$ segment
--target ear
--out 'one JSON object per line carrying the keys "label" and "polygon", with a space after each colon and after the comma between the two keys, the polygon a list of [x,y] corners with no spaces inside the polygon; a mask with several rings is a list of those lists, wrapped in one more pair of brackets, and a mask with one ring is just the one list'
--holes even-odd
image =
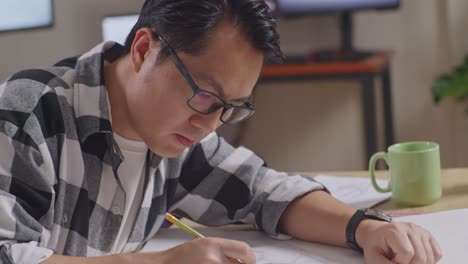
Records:
{"label": "ear", "polygon": [[148,28],[141,28],[136,32],[134,40],[131,47],[130,53],[132,61],[133,68],[135,72],[139,72],[145,62],[153,63],[156,58],[155,56],[150,56],[152,53],[157,55],[159,52],[159,39],[155,38],[155,36],[152,30]]}

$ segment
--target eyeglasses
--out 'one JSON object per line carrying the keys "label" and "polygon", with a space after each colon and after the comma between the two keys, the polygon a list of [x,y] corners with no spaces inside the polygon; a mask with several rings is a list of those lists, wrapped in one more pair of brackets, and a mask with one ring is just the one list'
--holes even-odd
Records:
{"label": "eyeglasses", "polygon": [[203,114],[210,114],[222,108],[223,110],[220,119],[224,124],[235,124],[245,120],[252,116],[255,112],[255,111],[251,102],[247,102],[242,105],[235,105],[227,103],[219,96],[211,92],[204,90],[197,85],[180,60],[175,51],[161,35],[155,34],[159,39],[164,42],[168,49],[175,65],[193,90],[193,94],[187,101],[187,105],[196,112]]}

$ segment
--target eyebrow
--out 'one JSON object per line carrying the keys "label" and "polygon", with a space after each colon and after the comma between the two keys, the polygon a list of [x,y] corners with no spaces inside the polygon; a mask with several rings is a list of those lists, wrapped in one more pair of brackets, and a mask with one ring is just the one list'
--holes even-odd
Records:
{"label": "eyebrow", "polygon": [[[217,81],[211,74],[199,72],[195,75],[198,77],[210,83],[221,96],[223,99],[224,97],[225,99],[224,88],[219,81]],[[252,95],[248,95],[250,96],[233,99],[231,101],[246,103],[251,102],[253,96]]]}

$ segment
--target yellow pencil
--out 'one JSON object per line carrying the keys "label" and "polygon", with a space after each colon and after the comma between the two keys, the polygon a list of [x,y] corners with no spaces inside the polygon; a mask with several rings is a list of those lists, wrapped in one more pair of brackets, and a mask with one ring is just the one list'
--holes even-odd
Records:
{"label": "yellow pencil", "polygon": [[[177,225],[179,227],[183,230],[191,234],[196,238],[205,238],[205,236],[200,233],[192,228],[181,222],[181,221],[171,214],[167,212],[165,217],[166,219],[167,220],[173,224]],[[239,259],[235,259],[236,262],[244,264],[246,263]]]}
{"label": "yellow pencil", "polygon": [[176,217],[169,213],[167,213],[165,219],[172,223],[176,225],[185,231],[186,231],[194,236],[194,237],[199,238],[204,238],[205,236],[200,233],[192,228],[183,223],[178,219]]}

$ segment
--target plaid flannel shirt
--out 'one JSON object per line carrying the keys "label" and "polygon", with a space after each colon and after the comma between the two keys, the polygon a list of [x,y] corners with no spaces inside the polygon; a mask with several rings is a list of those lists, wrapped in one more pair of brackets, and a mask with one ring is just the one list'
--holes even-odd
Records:
{"label": "plaid flannel shirt", "polygon": [[[115,174],[123,158],[112,134],[109,105],[103,74],[105,66],[122,55],[123,47],[113,42],[105,42],[81,56],[65,59],[50,67],[26,70],[16,73],[0,85],[0,263],[37,263],[46,259],[52,254],[80,256],[95,256],[112,254],[111,249],[121,224],[124,207],[125,193]],[[264,161],[246,148],[234,148],[214,133],[174,158],[162,158],[149,151],[147,157],[143,197],[135,223],[124,251],[129,252],[139,249],[146,241],[154,237],[162,224],[166,212],[176,210],[181,214],[201,224],[215,226],[238,222],[252,223],[272,236],[278,236],[277,227],[278,220],[290,201],[303,194],[318,189],[324,189],[322,185],[309,178],[278,172],[264,166]]]}

